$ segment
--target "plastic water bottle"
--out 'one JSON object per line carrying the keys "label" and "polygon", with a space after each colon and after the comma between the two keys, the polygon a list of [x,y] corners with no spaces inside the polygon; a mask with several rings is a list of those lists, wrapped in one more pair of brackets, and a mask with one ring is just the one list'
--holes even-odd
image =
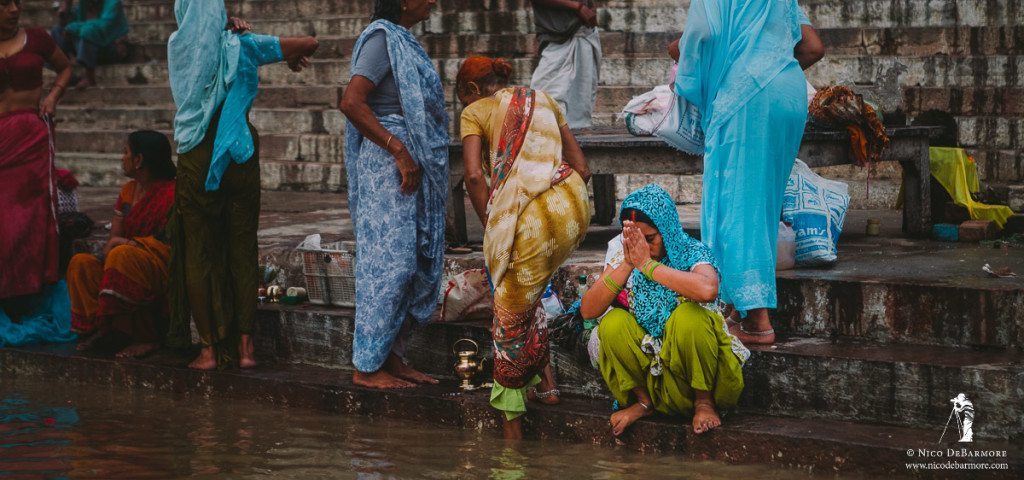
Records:
{"label": "plastic water bottle", "polygon": [[578,299],[582,299],[587,289],[588,276],[584,274],[578,276],[578,282],[577,291]]}
{"label": "plastic water bottle", "polygon": [[549,320],[565,313],[564,308],[556,293],[549,282],[543,295],[541,301],[546,316]]}

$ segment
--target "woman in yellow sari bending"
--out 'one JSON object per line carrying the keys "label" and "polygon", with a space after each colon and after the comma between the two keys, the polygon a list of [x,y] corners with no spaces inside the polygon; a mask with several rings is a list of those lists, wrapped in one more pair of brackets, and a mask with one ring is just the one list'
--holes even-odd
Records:
{"label": "woman in yellow sari bending", "polygon": [[505,413],[505,438],[521,438],[520,416],[525,413],[526,388],[536,386],[538,399],[552,399],[555,387],[550,371],[540,378],[549,361],[547,330],[542,311],[538,312],[540,298],[554,272],[582,241],[591,219],[586,186],[589,169],[557,103],[547,94],[524,87],[507,87],[512,73],[511,64],[504,60],[478,56],[466,59],[457,76],[457,95],[466,107],[461,116],[461,136],[463,141],[466,187],[475,210],[485,227],[484,242],[485,261],[495,289],[493,337],[495,350],[494,385],[491,395],[491,405]]}

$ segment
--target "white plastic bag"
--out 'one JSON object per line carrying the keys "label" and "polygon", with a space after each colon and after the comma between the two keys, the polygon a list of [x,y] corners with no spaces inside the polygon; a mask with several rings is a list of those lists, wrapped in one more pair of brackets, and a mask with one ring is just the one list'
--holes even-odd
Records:
{"label": "white plastic bag", "polygon": [[699,109],[684,97],[672,92],[673,98],[667,115],[654,131],[655,135],[661,138],[672,147],[689,154],[701,156],[704,152],[704,134],[701,124],[702,115]]}
{"label": "white plastic bag", "polygon": [[777,249],[776,270],[780,271],[793,269],[796,263],[796,236],[795,232],[791,226],[785,222],[780,221],[779,225],[777,243]]}
{"label": "white plastic bag", "polygon": [[844,183],[826,179],[816,174],[802,160],[796,159],[785,191],[783,209],[783,220],[792,225],[796,235],[796,263],[802,266],[833,264],[837,258],[837,244],[849,204],[848,185]]}
{"label": "white plastic bag", "polygon": [[653,136],[658,125],[663,121],[666,116],[673,98],[672,91],[668,85],[660,85],[649,91],[634,97],[624,108],[622,112],[627,129],[633,136]]}
{"label": "white plastic bag", "polygon": [[440,322],[467,320],[485,319],[493,316],[493,296],[488,282],[487,275],[484,269],[469,269],[449,277],[448,281],[442,284],[440,316]]}

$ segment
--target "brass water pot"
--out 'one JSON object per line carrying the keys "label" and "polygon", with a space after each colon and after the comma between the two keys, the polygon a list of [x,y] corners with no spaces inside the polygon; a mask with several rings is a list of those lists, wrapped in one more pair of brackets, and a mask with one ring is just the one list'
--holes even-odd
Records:
{"label": "brass water pot", "polygon": [[[483,363],[479,357],[479,345],[474,341],[468,338],[464,338],[456,341],[453,345],[453,353],[458,356],[458,360],[454,367],[456,374],[463,379],[459,387],[462,391],[467,391],[475,390],[477,387],[471,383],[472,377],[483,370]],[[473,345],[473,350],[457,350],[458,344],[466,342]]]}

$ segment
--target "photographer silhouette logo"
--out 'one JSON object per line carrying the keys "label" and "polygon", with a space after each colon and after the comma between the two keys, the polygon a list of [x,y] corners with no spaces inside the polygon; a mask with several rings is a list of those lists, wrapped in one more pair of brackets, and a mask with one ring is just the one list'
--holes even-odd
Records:
{"label": "photographer silhouette logo", "polygon": [[956,397],[950,400],[952,407],[951,412],[938,442],[941,443],[951,422],[956,418],[956,423],[959,434],[959,442],[973,442],[973,433],[974,407],[972,402],[963,393],[959,393]]}

